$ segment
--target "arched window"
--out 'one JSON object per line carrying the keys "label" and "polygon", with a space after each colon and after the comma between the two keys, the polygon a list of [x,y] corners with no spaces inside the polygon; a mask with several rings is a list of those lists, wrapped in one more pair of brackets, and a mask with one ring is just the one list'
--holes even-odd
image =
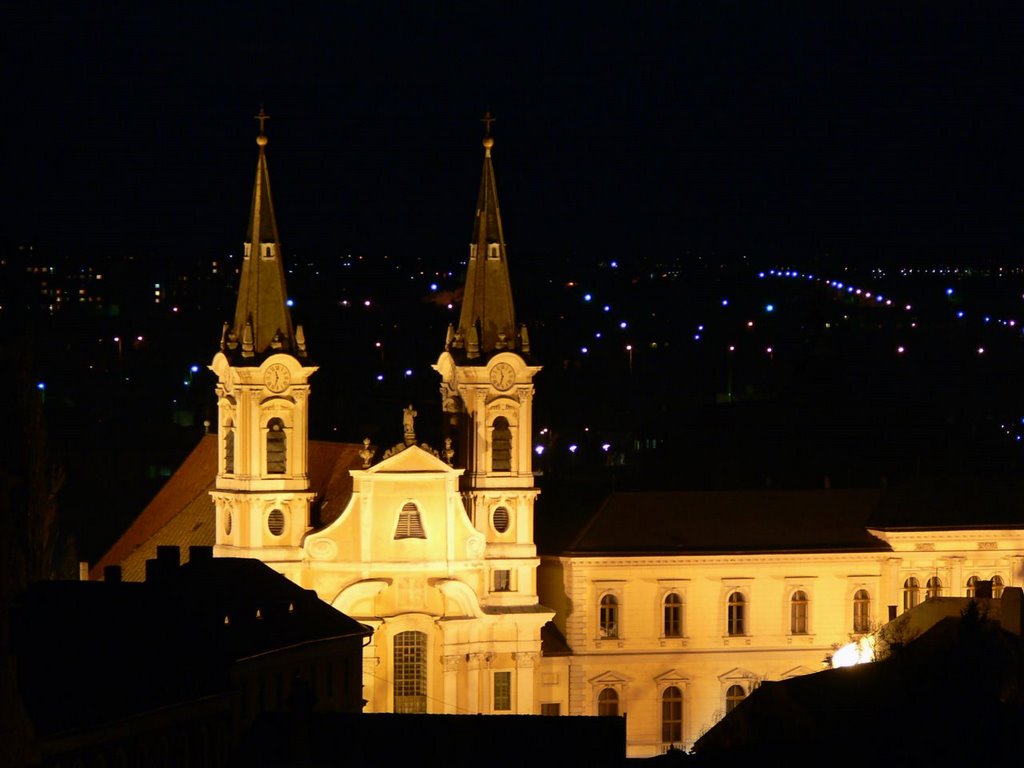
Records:
{"label": "arched window", "polygon": [[679,594],[671,592],[665,596],[663,604],[663,633],[665,637],[681,637],[683,634],[683,601]]}
{"label": "arched window", "polygon": [[806,593],[798,590],[792,594],[790,605],[790,630],[791,634],[807,634],[808,630],[808,601]]}
{"label": "arched window", "polygon": [[966,597],[970,598],[974,598],[976,594],[976,586],[978,579],[977,575],[972,575],[967,579],[966,586]]}
{"label": "arched window", "polygon": [[746,607],[746,603],[744,595],[738,591],[730,594],[728,600],[727,623],[727,634],[733,636],[741,636],[745,634],[746,630],[745,619]]}
{"label": "arched window", "polygon": [[224,456],[224,472],[227,474],[233,474],[235,470],[234,467],[234,457],[235,437],[234,428],[229,424],[226,425],[223,444]]}
{"label": "arched window", "polygon": [[726,714],[730,713],[734,709],[746,698],[746,691],[741,685],[735,684],[727,688],[726,697],[726,706],[725,710]]}
{"label": "arched window", "polygon": [[870,631],[870,599],[869,594],[866,590],[862,589],[856,592],[854,596],[853,611],[853,631],[856,633],[865,633]]}
{"label": "arched window", "polygon": [[1004,582],[1001,576],[997,575],[993,575],[991,579],[992,587],[992,597],[996,599],[1000,599],[1004,588]]}
{"label": "arched window", "polygon": [[414,631],[403,631],[394,636],[394,671],[393,675],[394,697],[394,713],[427,713],[427,637],[425,633]]}
{"label": "arched window", "polygon": [[267,451],[267,474],[284,474],[286,470],[286,436],[283,421],[279,418],[273,418],[268,422],[266,443]]}
{"label": "arched window", "polygon": [[507,418],[498,416],[492,424],[492,472],[511,471],[512,443],[512,435]]}
{"label": "arched window", "polygon": [[670,686],[663,691],[662,698],[662,743],[677,744],[682,741],[683,699],[682,691],[677,686]]}
{"label": "arched window", "polygon": [[413,502],[408,502],[403,505],[393,539],[417,538],[422,539],[426,538],[421,519],[417,506]]}
{"label": "arched window", "polygon": [[603,688],[598,697],[598,716],[618,716],[619,712],[619,697],[617,691],[612,688]]}
{"label": "arched window", "polygon": [[929,578],[926,584],[926,599],[939,597],[941,596],[942,588],[941,580],[936,576],[934,576]]}
{"label": "arched window", "polygon": [[903,607],[904,611],[909,610],[917,605],[920,601],[920,586],[917,577],[910,577],[905,580],[903,591]]}
{"label": "arched window", "polygon": [[599,608],[599,636],[602,638],[617,638],[619,634],[618,623],[618,600],[613,594],[606,594],[601,597]]}

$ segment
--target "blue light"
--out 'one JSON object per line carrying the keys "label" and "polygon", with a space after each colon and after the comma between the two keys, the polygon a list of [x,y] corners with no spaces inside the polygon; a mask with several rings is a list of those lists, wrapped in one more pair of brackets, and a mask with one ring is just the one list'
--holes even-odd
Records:
{"label": "blue light", "polygon": [[603,311],[606,312],[610,312],[610,307],[609,305],[605,305],[603,308]]}
{"label": "blue light", "polygon": [[196,373],[200,370],[198,365],[193,365],[189,368],[192,373]]}
{"label": "blue light", "polygon": [[589,293],[585,294],[584,294],[583,298],[585,302],[590,302],[593,296]]}
{"label": "blue light", "polygon": [[964,316],[964,312],[965,311],[961,310],[957,312],[957,317],[959,318],[963,318]]}
{"label": "blue light", "polygon": [[952,288],[947,288],[946,291],[946,295],[948,296],[952,296],[954,292]]}
{"label": "blue light", "polygon": [[430,290],[433,291],[437,291],[438,289],[438,284],[434,283],[430,283]]}
{"label": "blue light", "polygon": [[618,267],[618,265],[617,261],[614,260],[610,262],[610,267],[614,269]]}
{"label": "blue light", "polygon": [[383,374],[379,374],[376,376],[376,380],[379,382],[384,380],[384,376]]}
{"label": "blue light", "polygon": [[628,326],[627,325],[626,321],[622,321],[619,325],[620,329],[624,329]]}
{"label": "blue light", "polygon": [[411,377],[413,374],[413,370],[411,369],[406,369],[404,373],[405,377]]}
{"label": "blue light", "polygon": [[727,299],[722,299],[721,303],[721,307],[722,305],[724,307],[729,305],[729,300]]}
{"label": "blue light", "polygon": [[46,386],[45,382],[41,382],[37,383],[37,389],[41,391],[45,391],[46,387]]}
{"label": "blue light", "polygon": [[770,303],[765,306],[765,311],[769,313],[773,312],[774,310],[774,305]]}
{"label": "blue light", "polygon": [[603,452],[607,452],[609,451],[611,446],[610,443],[605,443],[601,445]]}
{"label": "blue light", "polygon": [[581,353],[583,354],[587,354],[588,352],[588,348],[584,346],[584,347],[581,348]]}
{"label": "blue light", "polygon": [[545,449],[543,445],[537,445],[534,450],[535,452],[538,456],[543,454]]}
{"label": "blue light", "polygon": [[765,273],[764,272],[760,272],[758,276],[759,278],[763,278],[765,277]]}
{"label": "blue light", "polygon": [[286,300],[286,304],[289,308],[294,306],[294,301],[290,298]]}
{"label": "blue light", "polygon": [[571,444],[568,448],[569,452],[573,454],[577,452],[578,448],[579,447],[575,444]]}
{"label": "blue light", "polygon": [[694,334],[694,337],[693,337],[695,341],[699,341],[701,337],[700,334]]}

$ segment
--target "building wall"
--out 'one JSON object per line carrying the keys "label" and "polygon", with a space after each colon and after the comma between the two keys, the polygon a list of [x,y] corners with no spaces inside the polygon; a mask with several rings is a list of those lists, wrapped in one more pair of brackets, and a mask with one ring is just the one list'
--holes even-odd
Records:
{"label": "building wall", "polygon": [[[543,558],[540,570],[541,602],[557,610],[556,621],[573,651],[568,660],[568,687],[541,688],[551,694],[560,690],[565,714],[598,715],[598,696],[607,687],[618,693],[620,714],[627,714],[627,736],[630,756],[658,755],[667,745],[662,738],[662,695],[672,685],[683,693],[682,745],[687,748],[725,713],[727,690],[737,684],[747,693],[762,680],[776,680],[820,670],[833,650],[854,638],[854,594],[863,588],[870,596],[869,616],[872,628],[887,621],[890,604],[902,612],[904,580],[915,575],[921,585],[919,600],[924,601],[926,581],[935,575],[942,580],[944,596],[965,596],[967,578],[1000,576],[1008,587],[1020,584],[1024,542],[1020,531],[946,531],[887,535],[894,552],[678,556],[599,557],[568,556]],[[665,636],[663,599],[671,591],[682,597],[682,631],[679,637]],[[729,596],[735,592],[745,597],[743,634],[729,634]],[[806,631],[792,625],[792,597],[799,590],[807,596]],[[601,628],[601,599],[612,594],[618,603],[615,629]],[[565,672],[565,657],[543,660],[541,680],[560,678]]]}

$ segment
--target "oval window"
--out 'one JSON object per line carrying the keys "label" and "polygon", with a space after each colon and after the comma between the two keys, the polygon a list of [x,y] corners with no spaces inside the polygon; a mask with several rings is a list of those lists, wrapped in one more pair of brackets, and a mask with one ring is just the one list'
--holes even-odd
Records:
{"label": "oval window", "polygon": [[493,515],[493,525],[496,531],[502,533],[508,531],[510,520],[508,509],[503,506],[495,508]]}
{"label": "oval window", "polygon": [[283,532],[285,525],[285,518],[283,512],[278,509],[273,509],[268,516],[268,528],[271,533],[276,536],[280,536]]}

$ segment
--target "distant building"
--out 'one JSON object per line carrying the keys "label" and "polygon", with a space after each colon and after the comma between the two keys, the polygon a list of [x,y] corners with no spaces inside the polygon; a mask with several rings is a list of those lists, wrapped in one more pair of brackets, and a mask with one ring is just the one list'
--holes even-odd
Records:
{"label": "distant building", "polygon": [[189,564],[179,566],[177,548],[164,547],[149,564],[145,583],[121,582],[114,568],[112,580],[97,582],[40,582],[32,585],[14,606],[12,641],[20,695],[34,735],[26,760],[31,765],[71,765],[77,759],[101,760],[108,765],[219,765],[238,750],[241,736],[262,713],[288,711],[299,700],[312,711],[358,713],[362,707],[359,670],[362,644],[372,630],[323,604],[314,594],[297,586],[256,560],[214,559],[209,549],[194,549]]}

